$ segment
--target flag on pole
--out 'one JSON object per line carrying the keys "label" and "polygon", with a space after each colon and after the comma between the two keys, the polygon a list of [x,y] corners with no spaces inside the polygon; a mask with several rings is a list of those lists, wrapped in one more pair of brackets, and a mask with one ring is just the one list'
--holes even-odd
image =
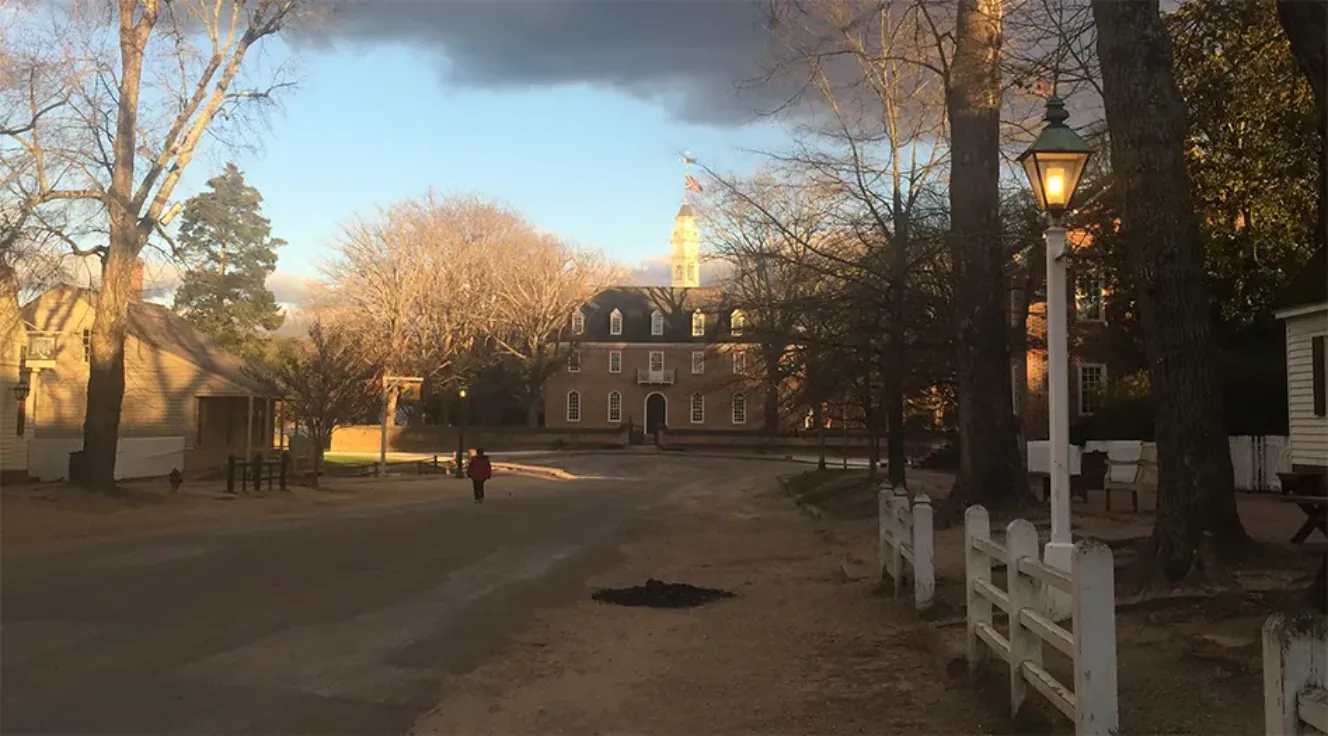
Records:
{"label": "flag on pole", "polygon": [[702,192],[703,188],[697,179],[691,175],[685,175],[685,187],[688,191],[697,192]]}

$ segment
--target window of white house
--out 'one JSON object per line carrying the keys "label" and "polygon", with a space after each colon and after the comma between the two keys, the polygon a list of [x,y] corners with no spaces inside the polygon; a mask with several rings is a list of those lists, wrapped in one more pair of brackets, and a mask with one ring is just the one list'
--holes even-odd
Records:
{"label": "window of white house", "polygon": [[703,337],[705,334],[705,317],[703,313],[699,312],[694,312],[692,318],[692,336],[697,337]]}
{"label": "window of white house", "polygon": [[704,373],[705,354],[704,351],[694,351],[691,355],[691,370],[692,374],[697,375]]}
{"label": "window of white house", "polygon": [[662,372],[664,368],[664,353],[661,351],[651,351],[649,354],[649,368],[650,372],[655,373]]}
{"label": "window of white house", "polygon": [[579,309],[572,314],[571,323],[571,327],[573,334],[580,335],[585,333],[585,316]]}
{"label": "window of white house", "polygon": [[747,415],[745,395],[741,393],[733,394],[732,405],[732,422],[735,424],[745,424],[747,420]]}
{"label": "window of white house", "polygon": [[617,350],[609,352],[609,373],[621,373],[622,356],[622,352]]}
{"label": "window of white house", "polygon": [[691,423],[699,424],[704,422],[704,396],[701,392],[692,393],[690,405],[690,417]]}
{"label": "window of white house", "polygon": [[746,327],[746,318],[744,313],[739,309],[734,309],[731,314],[731,332],[736,335],[742,333]]}
{"label": "window of white house", "polygon": [[573,390],[568,393],[567,397],[566,416],[568,422],[579,422],[581,419],[581,398],[578,391]]}
{"label": "window of white house", "polygon": [[90,362],[91,352],[91,331],[86,329],[82,331],[82,337],[83,359],[84,362]]}
{"label": "window of white house", "polygon": [[663,335],[664,331],[664,319],[663,314],[657,310],[651,314],[651,334],[655,336]]}
{"label": "window of white house", "polygon": [[1079,321],[1090,322],[1101,322],[1105,320],[1105,281],[1102,277],[1091,274],[1085,274],[1076,279],[1076,316]]}
{"label": "window of white house", "polygon": [[733,374],[742,374],[746,372],[747,364],[747,356],[745,351],[740,350],[733,353]]}
{"label": "window of white house", "polygon": [[610,334],[616,336],[621,335],[623,331],[623,318],[621,312],[616,309],[610,314],[609,322],[610,330]]}
{"label": "window of white house", "polygon": [[608,394],[608,407],[607,418],[609,422],[614,423],[622,422],[622,398],[620,392],[614,391]]}
{"label": "window of white house", "polygon": [[681,282],[685,280],[685,267],[680,264],[674,266],[674,281]]}
{"label": "window of white house", "polygon": [[580,372],[581,366],[581,355],[579,350],[573,350],[568,354],[567,368],[569,373],[576,373]]}
{"label": "window of white house", "polygon": [[689,272],[689,277],[692,282],[698,282],[698,264],[693,263],[688,266]]}
{"label": "window of white house", "polygon": [[1084,363],[1079,365],[1079,414],[1083,416],[1090,415],[1101,408],[1107,375],[1106,365],[1101,364]]}

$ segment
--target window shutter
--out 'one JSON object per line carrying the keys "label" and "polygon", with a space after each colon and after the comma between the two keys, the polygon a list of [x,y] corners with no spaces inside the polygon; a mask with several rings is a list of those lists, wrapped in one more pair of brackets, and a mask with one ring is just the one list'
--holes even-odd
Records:
{"label": "window shutter", "polygon": [[1328,336],[1319,335],[1312,338],[1312,377],[1314,416],[1328,416],[1328,387],[1326,383],[1328,368],[1328,356],[1325,352],[1325,342]]}

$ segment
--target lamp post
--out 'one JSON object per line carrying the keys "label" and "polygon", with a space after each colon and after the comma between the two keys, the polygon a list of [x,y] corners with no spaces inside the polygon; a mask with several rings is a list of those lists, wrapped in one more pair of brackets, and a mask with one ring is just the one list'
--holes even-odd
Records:
{"label": "lamp post", "polygon": [[[1068,321],[1065,212],[1069,207],[1093,149],[1072,129],[1065,124],[1068,114],[1060,97],[1053,95],[1046,102],[1045,126],[1033,144],[1018,159],[1024,169],[1039,205],[1047,215],[1046,246],[1046,314],[1048,359],[1051,531],[1050,539],[1044,550],[1044,562],[1061,570],[1069,571],[1072,552],[1070,494]],[[1047,599],[1048,611],[1060,618],[1069,615],[1069,598],[1054,592]]]}
{"label": "lamp post", "polygon": [[466,448],[465,441],[465,436],[468,420],[468,388],[464,383],[459,389],[461,420],[459,427],[456,457],[455,477],[461,479],[465,477],[463,462]]}
{"label": "lamp post", "polygon": [[26,401],[31,391],[31,369],[25,368],[21,368],[19,374],[17,383],[13,387],[13,393],[17,401],[21,403]]}

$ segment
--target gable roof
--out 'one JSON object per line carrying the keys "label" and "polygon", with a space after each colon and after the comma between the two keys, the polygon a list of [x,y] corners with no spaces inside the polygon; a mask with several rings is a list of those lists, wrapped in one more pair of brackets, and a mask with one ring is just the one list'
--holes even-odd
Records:
{"label": "gable roof", "polygon": [[[668,343],[687,342],[701,343],[732,339],[729,322],[734,307],[721,287],[674,288],[670,287],[614,287],[598,293],[580,310],[585,317],[585,333],[578,335],[568,335],[571,340],[582,342]],[[705,337],[692,337],[692,315],[697,312],[705,315]],[[651,335],[651,316],[657,310],[664,316],[664,335]],[[615,310],[622,314],[622,335],[612,335],[610,331],[610,316]]]}
{"label": "gable roof", "polygon": [[[243,360],[217,346],[191,323],[164,306],[135,300],[129,303],[127,332],[141,342],[155,349],[175,355],[195,365],[200,369],[255,395],[269,397],[280,396],[280,391],[245,372]],[[82,300],[91,308],[95,308],[98,294],[95,290],[62,284],[55,286],[23,307],[22,315],[35,331],[56,332],[71,332],[75,327],[68,324],[73,313],[72,304]]]}
{"label": "gable roof", "polygon": [[1277,310],[1286,310],[1301,306],[1328,302],[1328,248],[1321,247],[1309,260],[1293,280],[1287,286],[1276,305]]}

